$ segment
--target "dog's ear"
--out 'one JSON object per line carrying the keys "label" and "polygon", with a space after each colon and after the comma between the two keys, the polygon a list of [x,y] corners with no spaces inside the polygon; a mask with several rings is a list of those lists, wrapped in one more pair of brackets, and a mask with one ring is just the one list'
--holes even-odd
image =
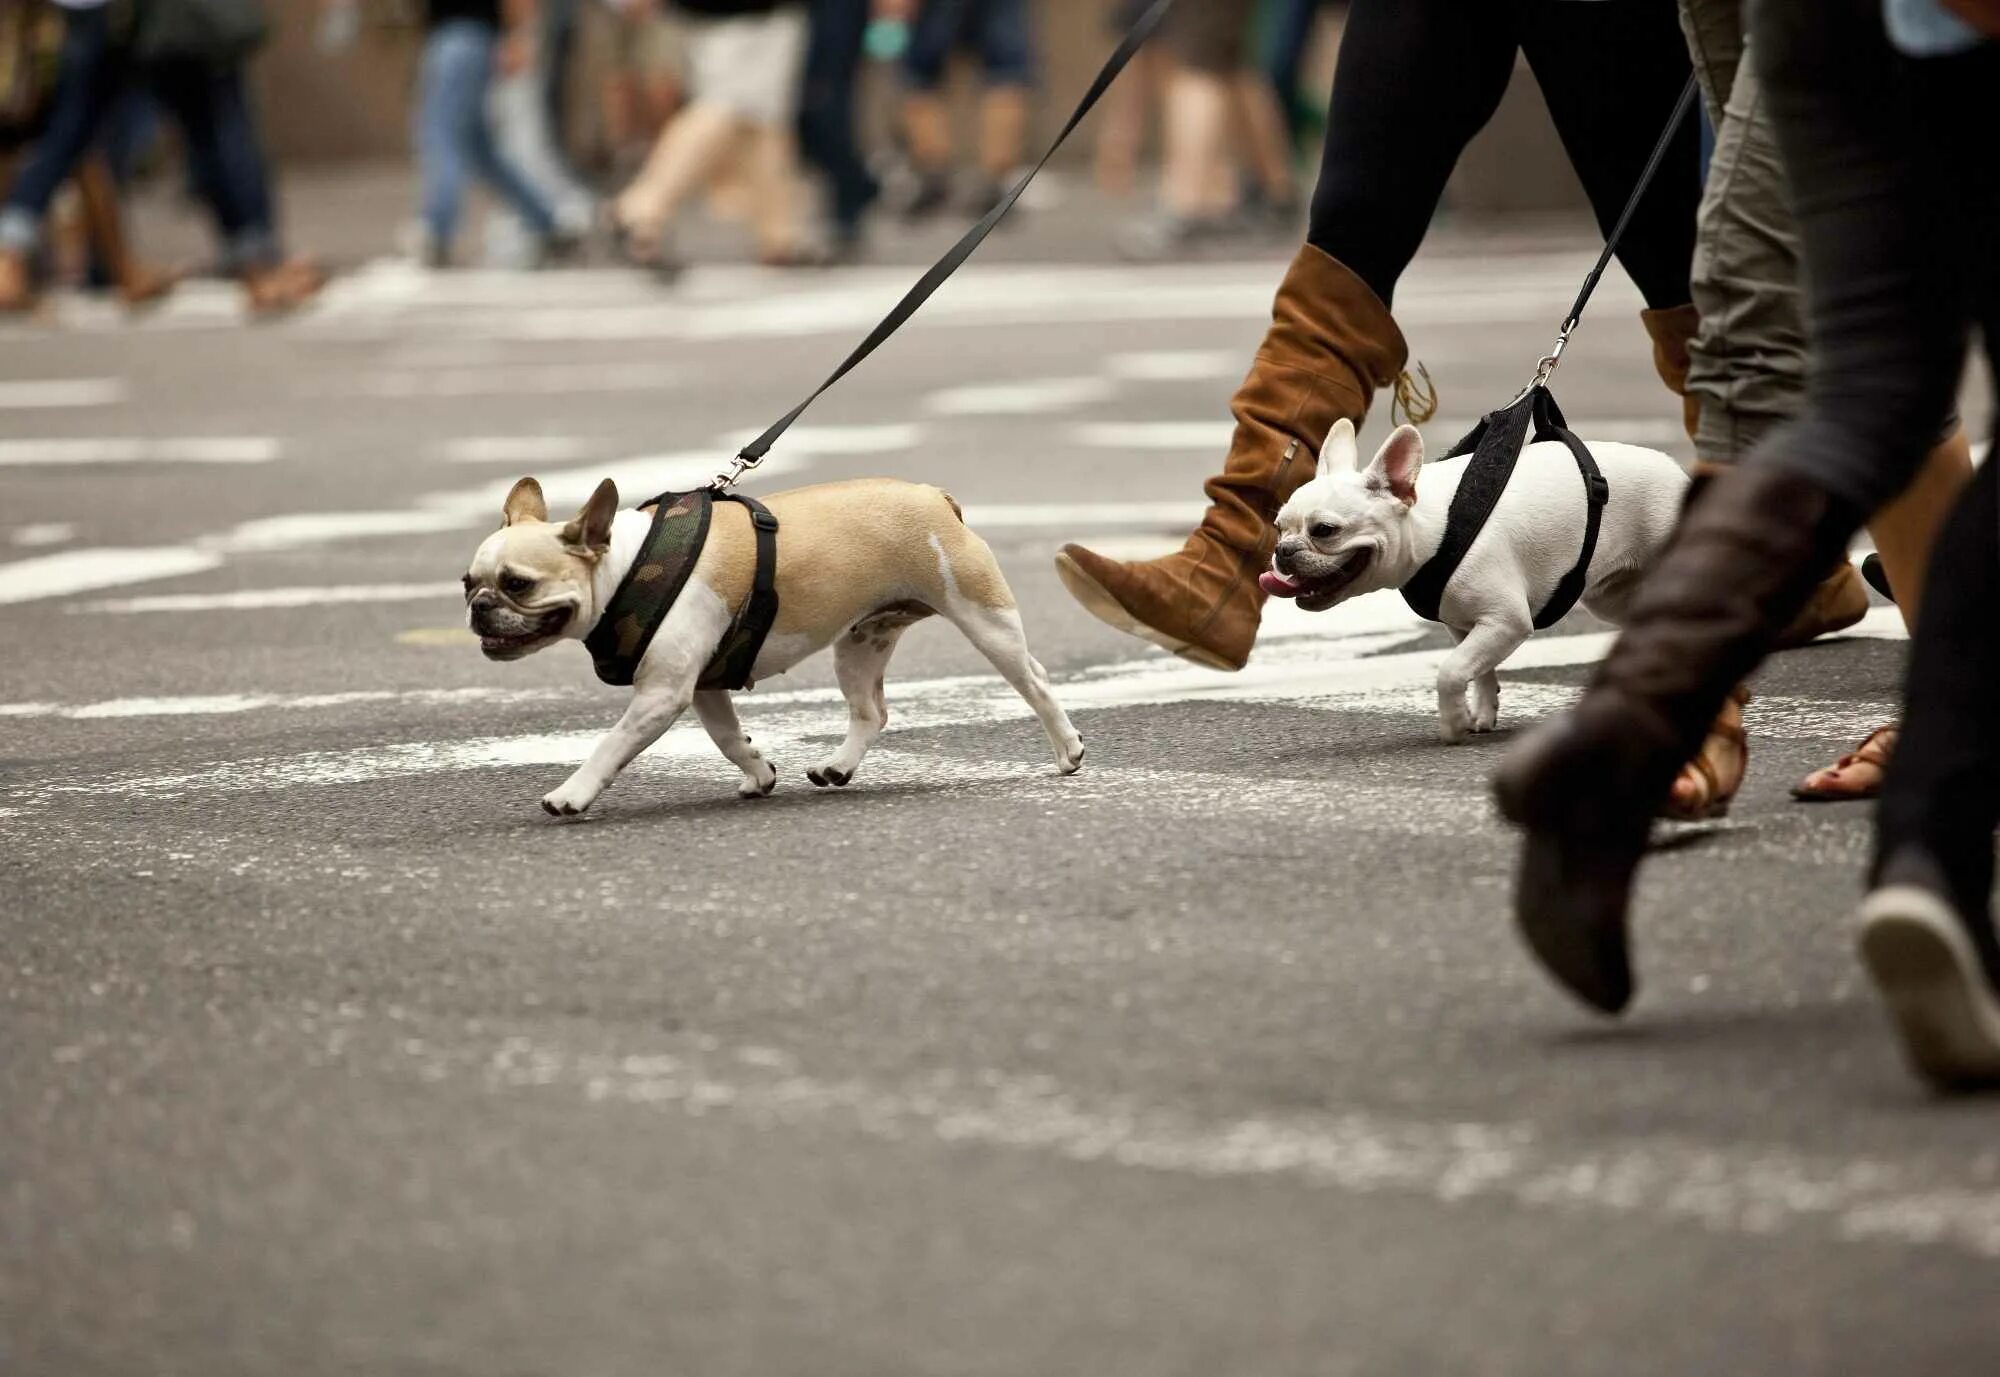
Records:
{"label": "dog's ear", "polygon": [[607,478],[601,482],[575,518],[564,526],[560,534],[561,542],[574,553],[591,558],[601,556],[609,547],[611,526],[618,509],[619,493],[614,482]]}
{"label": "dog's ear", "polygon": [[1360,467],[1355,427],[1349,418],[1341,417],[1334,425],[1326,438],[1320,454],[1318,473],[1322,478],[1338,472],[1353,470]]}
{"label": "dog's ear", "polygon": [[1417,428],[1405,423],[1390,435],[1364,472],[1369,486],[1387,491],[1407,506],[1415,503],[1417,476],[1424,457],[1423,442]]}
{"label": "dog's ear", "polygon": [[503,504],[503,527],[529,521],[541,522],[547,520],[548,514],[544,494],[537,480],[531,477],[523,477],[512,487]]}

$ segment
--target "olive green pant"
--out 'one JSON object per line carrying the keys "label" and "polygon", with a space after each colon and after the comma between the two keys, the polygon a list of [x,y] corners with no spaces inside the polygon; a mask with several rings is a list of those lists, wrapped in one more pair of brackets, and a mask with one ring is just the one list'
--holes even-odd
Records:
{"label": "olive green pant", "polygon": [[1704,461],[1727,463],[1747,454],[1770,428],[1798,413],[1804,401],[1808,350],[1800,274],[1800,245],[1776,138],[1750,54],[1741,0],[1679,0],[1680,17],[1716,140],[1700,209],[1690,285],[1701,323],[1691,346],[1686,392],[1700,403],[1696,453]]}

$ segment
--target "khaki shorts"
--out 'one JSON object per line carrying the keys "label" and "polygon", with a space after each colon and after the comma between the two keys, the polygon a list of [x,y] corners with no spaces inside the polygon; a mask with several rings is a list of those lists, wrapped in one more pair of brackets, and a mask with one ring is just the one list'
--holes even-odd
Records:
{"label": "khaki shorts", "polygon": [[684,25],[689,83],[693,100],[723,106],[747,121],[767,125],[789,125],[795,117],[800,98],[807,33],[807,18],[801,7],[787,6],[765,15],[687,20]]}
{"label": "khaki shorts", "polygon": [[1250,27],[1257,8],[1255,0],[1182,0],[1166,21],[1166,36],[1175,58],[1190,69],[1213,75],[1232,75],[1247,66]]}
{"label": "khaki shorts", "polygon": [[616,15],[610,30],[609,57],[612,69],[621,74],[647,77],[678,73],[684,64],[684,42],[678,24],[654,9],[639,13]]}

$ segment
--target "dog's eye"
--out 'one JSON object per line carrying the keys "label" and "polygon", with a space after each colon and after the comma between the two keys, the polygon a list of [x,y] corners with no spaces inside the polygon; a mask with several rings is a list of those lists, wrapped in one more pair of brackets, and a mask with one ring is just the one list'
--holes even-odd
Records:
{"label": "dog's eye", "polygon": [[518,574],[506,574],[501,581],[502,591],[511,596],[519,596],[532,590],[535,586],[535,580]]}
{"label": "dog's eye", "polygon": [[1319,521],[1311,524],[1308,529],[1308,534],[1312,539],[1322,541],[1330,539],[1337,535],[1341,528],[1336,524],[1323,521]]}
{"label": "dog's eye", "polygon": [[462,588],[466,597],[470,598],[476,586],[476,580],[468,573],[462,576],[461,582]]}

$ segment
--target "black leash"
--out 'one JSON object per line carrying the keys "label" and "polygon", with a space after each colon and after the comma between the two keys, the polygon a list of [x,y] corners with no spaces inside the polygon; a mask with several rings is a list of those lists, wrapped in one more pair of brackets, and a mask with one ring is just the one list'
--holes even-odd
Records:
{"label": "black leash", "polygon": [[970,257],[1006,215],[1157,29],[1176,0],[1154,0],[1116,47],[1066,123],[1042,157],[984,217],[974,225],[904,296],[862,342],[818,388],[741,450],[727,471],[710,485],[718,491],[728,488],[757,466],[789,428],[822,396],[895,334]]}
{"label": "black leash", "polygon": [[1406,603],[1422,618],[1439,622],[1445,589],[1496,507],[1528,442],[1563,442],[1575,460],[1585,488],[1586,518],[1579,559],[1555,587],[1548,602],[1532,616],[1534,628],[1545,629],[1564,618],[1584,593],[1610,488],[1588,447],[1571,432],[1547,384],[1638,207],[1646,195],[1698,92],[1692,74],[1632,193],[1561,326],[1553,349],[1539,360],[1533,381],[1508,405],[1486,416],[1441,459],[1472,455],[1448,511],[1445,534],[1438,551],[1401,590]]}
{"label": "black leash", "polygon": [[1584,311],[1655,177],[1698,94],[1697,77],[1691,73],[1665,128],[1642,171],[1636,185],[1560,327],[1556,342],[1550,353],[1539,360],[1535,379],[1523,393],[1522,398],[1536,386],[1544,385],[1559,363],[1571,335],[1580,323]]}

